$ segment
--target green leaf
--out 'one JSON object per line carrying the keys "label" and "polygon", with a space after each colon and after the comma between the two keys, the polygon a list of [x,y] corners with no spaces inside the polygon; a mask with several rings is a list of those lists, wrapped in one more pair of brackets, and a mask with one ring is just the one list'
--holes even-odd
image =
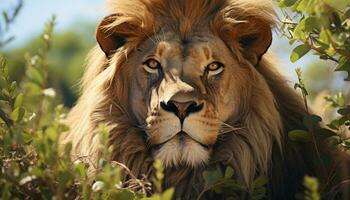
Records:
{"label": "green leaf", "polygon": [[74,178],[74,176],[68,171],[61,171],[55,176],[57,176],[56,178],[58,182],[58,186],[61,188],[63,188],[67,185],[69,185],[73,182]]}
{"label": "green leaf", "polygon": [[347,116],[345,115],[350,115],[350,106],[349,104],[346,108],[342,108],[337,111],[340,115]]}
{"label": "green leaf", "polygon": [[307,45],[301,44],[303,45],[300,45],[293,49],[293,50],[290,57],[291,62],[293,62],[293,63],[300,59],[302,57],[307,53],[310,51],[310,47]]}
{"label": "green leaf", "polygon": [[298,40],[294,38],[295,39],[290,39],[289,42],[290,45],[292,45]]}
{"label": "green leaf", "polygon": [[307,5],[307,0],[300,0],[295,4],[294,4],[293,8],[295,11],[299,11],[300,12],[304,11],[304,10]]}
{"label": "green leaf", "polygon": [[289,7],[294,5],[297,1],[298,0],[282,0],[282,2],[281,0],[279,4],[280,6],[281,7]]}
{"label": "green leaf", "polygon": [[203,176],[205,181],[205,185],[206,187],[210,187],[220,180],[222,178],[222,174],[218,171],[216,170],[212,170],[214,171],[205,171],[203,172]]}
{"label": "green leaf", "polygon": [[349,0],[323,0],[324,4],[325,3],[329,6],[333,8],[338,10],[342,10],[346,8],[349,4],[350,6]]}
{"label": "green leaf", "polygon": [[44,78],[42,73],[39,71],[40,70],[34,67],[31,67],[29,70],[29,76],[31,77],[32,81],[36,83],[41,86],[42,86],[44,82]]}
{"label": "green leaf", "polygon": [[2,14],[5,22],[7,25],[10,21],[10,19],[7,12],[3,11]]}
{"label": "green leaf", "polygon": [[170,188],[166,190],[162,195],[162,200],[171,200],[174,193],[174,188]]}
{"label": "green leaf", "polygon": [[232,178],[233,174],[234,174],[234,170],[229,166],[228,166],[225,171],[225,173],[224,177],[227,178]]}
{"label": "green leaf", "polygon": [[305,33],[305,29],[306,25],[305,26],[306,20],[307,19],[304,19],[299,22],[299,23],[295,28],[293,32],[293,37],[294,39],[305,40],[307,39],[307,33]]}
{"label": "green leaf", "polygon": [[320,23],[324,26],[322,27],[329,27],[331,22],[330,23],[330,18],[328,14],[325,13],[321,13],[319,19]]}
{"label": "green leaf", "polygon": [[320,34],[319,41],[326,45],[329,45],[329,41],[330,43],[328,36],[328,34],[330,34],[329,30],[325,29],[323,29]]}
{"label": "green leaf", "polygon": [[15,108],[21,107],[23,102],[23,97],[24,97],[23,93],[20,93],[16,98],[15,102],[14,107]]}
{"label": "green leaf", "polygon": [[15,81],[14,80],[11,84],[10,89],[11,93],[13,93],[17,88],[17,82]]}
{"label": "green leaf", "polygon": [[319,196],[318,190],[319,184],[317,179],[313,177],[307,176],[305,176],[304,179],[303,184],[304,186],[307,190],[307,192],[305,192],[305,199],[315,200],[319,200],[320,198],[320,194]]}
{"label": "green leaf", "polygon": [[70,155],[71,153],[72,147],[72,143],[68,143],[64,145],[64,151],[62,151],[66,154],[64,155]]}
{"label": "green leaf", "polygon": [[293,130],[288,133],[288,137],[293,141],[302,142],[307,142],[311,141],[311,136],[307,131],[303,130]]}
{"label": "green leaf", "polygon": [[345,13],[344,15],[345,19],[350,18],[350,9],[348,9]]}
{"label": "green leaf", "polygon": [[55,128],[51,127],[50,127],[46,129],[45,132],[48,138],[53,141],[56,141],[58,137],[58,134]]}
{"label": "green leaf", "polygon": [[318,130],[316,134],[316,137],[319,139],[326,139],[330,137],[338,135],[336,133],[328,129],[324,128],[323,128],[319,130]]}
{"label": "green leaf", "polygon": [[21,121],[23,118],[25,114],[25,109],[21,107],[17,107],[11,114],[10,117],[11,115],[11,119],[17,122]]}
{"label": "green leaf", "polygon": [[154,167],[156,171],[155,175],[157,179],[157,180],[162,181],[164,177],[163,170],[164,172],[164,168],[162,162],[162,161],[157,159],[153,164],[153,168]]}
{"label": "green leaf", "polygon": [[227,179],[223,180],[223,181],[221,185],[219,184],[214,187],[213,190],[216,191],[225,187],[225,188],[229,188],[231,190],[236,190],[238,191],[243,190],[246,188],[237,181],[233,179]]}
{"label": "green leaf", "polygon": [[42,90],[40,86],[34,83],[30,82],[28,83],[26,83],[25,86],[27,93],[26,91],[26,96],[37,96],[42,94],[41,90],[42,92]]}
{"label": "green leaf", "polygon": [[341,118],[333,120],[330,124],[327,125],[328,127],[335,130],[339,130],[340,126],[342,126],[347,120],[347,118],[345,117],[341,117]]}
{"label": "green leaf", "polygon": [[254,188],[258,188],[262,187],[268,183],[268,178],[264,176],[260,176],[254,180],[253,185]]}
{"label": "green leaf", "polygon": [[303,118],[303,123],[309,130],[319,125],[319,124],[322,120],[322,118],[316,115],[308,115]]}
{"label": "green leaf", "polygon": [[299,0],[299,2],[294,6],[294,10],[299,11],[301,13],[305,13],[305,12],[309,15],[313,15],[313,14],[315,11],[316,6],[315,5],[315,1],[317,0]]}
{"label": "green leaf", "polygon": [[11,98],[10,92],[5,88],[3,88],[1,92],[3,96],[4,95],[6,97]]}
{"label": "green leaf", "polygon": [[302,12],[300,13],[307,12],[310,16],[311,14],[314,10],[314,0],[299,0],[297,4],[294,5],[294,9],[297,11]]}
{"label": "green leaf", "polygon": [[317,17],[309,16],[311,17],[307,17],[301,20],[297,26],[295,28],[293,33],[294,39],[306,40],[308,36],[308,34],[312,32],[317,31],[317,32],[321,30],[321,25],[319,19],[315,18]]}
{"label": "green leaf", "polygon": [[130,200],[134,200],[135,198],[135,194],[132,192],[128,190],[123,190],[120,192],[118,192],[115,199]]}
{"label": "green leaf", "polygon": [[348,75],[346,79],[344,80],[349,81],[350,81],[350,59],[346,59],[344,56],[343,58],[341,58],[338,65],[335,70],[336,71],[344,71],[348,73]]}
{"label": "green leaf", "polygon": [[77,161],[74,163],[76,172],[78,173],[80,177],[84,178],[86,175],[86,171],[85,164],[82,162],[78,163]]}
{"label": "green leaf", "polygon": [[259,187],[261,188],[254,189],[252,196],[252,200],[257,200],[266,199],[266,188],[264,187]]}

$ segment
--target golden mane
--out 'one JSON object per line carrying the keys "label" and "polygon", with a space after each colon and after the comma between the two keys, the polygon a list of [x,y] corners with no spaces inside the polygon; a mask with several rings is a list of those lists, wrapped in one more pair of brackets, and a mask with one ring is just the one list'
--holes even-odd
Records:
{"label": "golden mane", "polygon": [[[71,142],[73,146],[73,157],[89,156],[94,165],[98,163],[99,158],[97,126],[104,122],[110,129],[110,142],[114,147],[112,159],[125,164],[136,175],[140,177],[144,174],[149,175],[152,169],[153,159],[144,140],[142,130],[137,128],[135,120],[129,116],[130,111],[120,105],[121,98],[128,95],[127,83],[131,74],[123,65],[128,58],[137,48],[140,43],[155,33],[159,32],[162,26],[166,25],[185,40],[200,27],[205,25],[210,26],[210,30],[226,42],[237,40],[241,33],[236,29],[244,23],[244,34],[249,35],[260,34],[262,30],[270,29],[275,26],[274,15],[270,0],[115,0],[109,0],[108,8],[111,15],[108,24],[102,24],[102,29],[111,34],[115,32],[128,36],[128,40],[107,59],[105,52],[99,47],[95,47],[89,55],[87,70],[83,78],[82,95],[76,105],[69,114],[67,121],[71,130],[61,138],[61,144]],[[305,160],[308,153],[300,152],[298,147],[291,147],[286,137],[286,133],[292,129],[303,127],[302,120],[306,112],[300,97],[289,87],[288,83],[274,68],[271,57],[266,55],[260,58],[254,58],[256,63],[255,68],[251,73],[252,77],[242,77],[246,79],[253,79],[257,84],[243,86],[249,101],[243,102],[241,119],[238,123],[244,128],[233,134],[224,135],[215,145],[213,154],[208,165],[194,169],[183,167],[165,169],[165,187],[176,186],[176,196],[186,199],[194,199],[204,187],[202,175],[203,170],[216,168],[221,170],[230,165],[235,169],[236,177],[249,187],[257,175],[268,175],[272,183],[269,189],[271,193],[271,198],[282,199],[286,196],[293,196],[298,189],[295,185],[300,184],[305,172],[314,173]],[[247,56],[241,53],[241,47],[237,45],[228,46],[240,62],[247,62]],[[285,173],[292,177],[287,180]],[[120,73],[126,75],[121,78]]]}

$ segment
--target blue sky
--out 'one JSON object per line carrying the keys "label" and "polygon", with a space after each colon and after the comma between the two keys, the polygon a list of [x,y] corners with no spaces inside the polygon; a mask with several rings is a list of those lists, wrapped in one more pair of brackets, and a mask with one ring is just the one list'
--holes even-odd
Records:
{"label": "blue sky", "polygon": [[[105,0],[24,0],[24,6],[17,19],[10,30],[9,35],[16,35],[16,40],[9,45],[9,48],[15,47],[28,40],[40,34],[45,23],[54,13],[57,17],[57,22],[56,31],[60,31],[73,26],[78,30],[79,26],[75,25],[80,22],[85,21],[96,23],[105,15],[104,6]],[[311,61],[310,56],[303,58],[296,63],[290,63],[289,56],[292,48],[285,39],[282,39],[275,34],[271,49],[270,50],[279,57],[283,64],[282,64],[281,68],[285,75],[295,78],[294,71],[295,67],[303,66]],[[14,0],[1,0],[0,10],[11,8],[18,1]]]}
{"label": "blue sky", "polygon": [[[49,20],[53,14],[57,16],[57,23],[56,30],[58,31],[63,30],[68,27],[73,26],[74,22],[85,21],[98,22],[98,20],[104,16],[104,0],[24,0],[24,6],[15,22],[10,30],[9,35],[16,35],[16,40],[10,44],[16,46],[19,44],[36,36],[41,33],[43,26],[47,20]],[[12,7],[16,4],[17,0],[1,0],[0,10],[8,9]]]}

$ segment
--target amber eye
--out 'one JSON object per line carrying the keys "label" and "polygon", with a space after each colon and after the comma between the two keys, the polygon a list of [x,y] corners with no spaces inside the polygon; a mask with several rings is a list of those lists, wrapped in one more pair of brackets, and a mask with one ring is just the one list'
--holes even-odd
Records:
{"label": "amber eye", "polygon": [[159,69],[161,69],[161,65],[157,60],[153,59],[149,59],[143,63],[143,67],[145,70],[146,71],[150,73],[158,73]]}
{"label": "amber eye", "polygon": [[224,68],[224,65],[222,63],[218,62],[213,62],[209,64],[208,64],[206,68],[207,72],[208,70],[209,75],[216,75],[222,72]]}

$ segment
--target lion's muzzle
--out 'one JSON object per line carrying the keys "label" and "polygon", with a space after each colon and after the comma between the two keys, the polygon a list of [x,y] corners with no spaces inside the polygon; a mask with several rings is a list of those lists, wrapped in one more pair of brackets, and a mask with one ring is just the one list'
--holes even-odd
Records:
{"label": "lion's muzzle", "polygon": [[170,100],[172,101],[166,102],[168,103],[161,102],[160,104],[162,108],[166,111],[174,113],[180,120],[182,126],[186,117],[190,115],[191,113],[195,113],[198,112],[203,109],[203,103],[199,104],[198,104],[194,101],[181,102]]}

